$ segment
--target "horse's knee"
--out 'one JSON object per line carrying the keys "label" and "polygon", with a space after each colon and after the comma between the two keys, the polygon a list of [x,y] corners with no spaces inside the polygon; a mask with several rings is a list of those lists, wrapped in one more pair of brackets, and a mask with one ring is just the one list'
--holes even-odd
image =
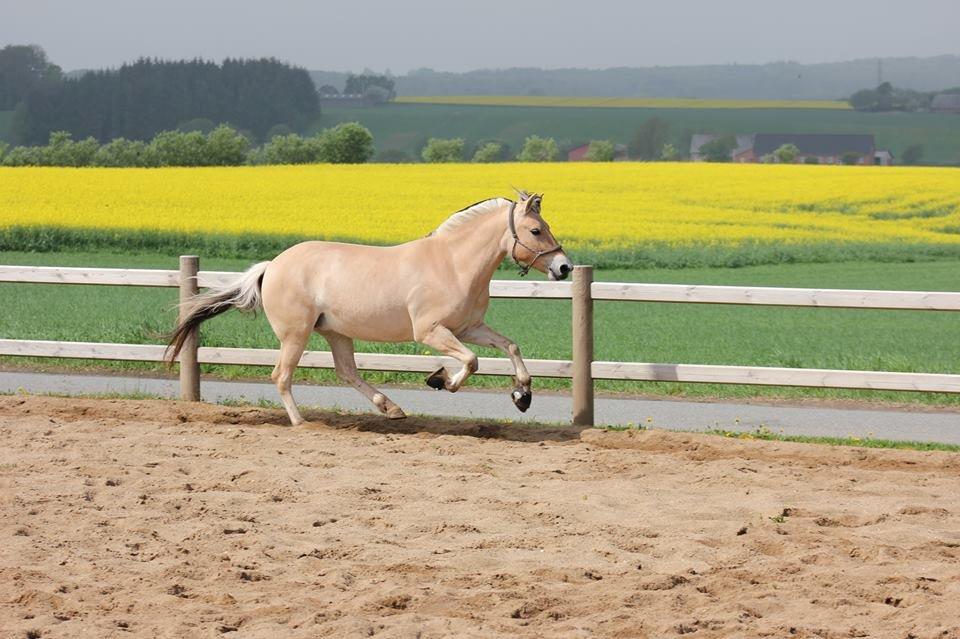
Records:
{"label": "horse's knee", "polygon": [[280,371],[275,370],[271,376],[277,388],[282,392],[289,391],[292,385],[292,372],[281,369]]}

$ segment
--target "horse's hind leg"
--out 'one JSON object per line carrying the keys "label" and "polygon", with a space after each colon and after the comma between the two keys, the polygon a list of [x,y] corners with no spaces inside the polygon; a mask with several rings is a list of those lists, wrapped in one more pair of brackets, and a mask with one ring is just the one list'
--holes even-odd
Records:
{"label": "horse's hind leg", "polygon": [[302,424],[304,420],[299,411],[291,392],[293,375],[307,344],[311,331],[307,330],[306,334],[298,333],[287,334],[281,340],[280,356],[271,376],[279,392],[283,404],[289,416],[292,425],[296,426]]}
{"label": "horse's hind leg", "polygon": [[407,417],[401,408],[388,398],[361,378],[356,366],[353,340],[339,333],[324,332],[323,334],[329,344],[333,355],[336,373],[341,380],[351,385],[370,400],[378,409],[382,413],[391,419],[401,419]]}

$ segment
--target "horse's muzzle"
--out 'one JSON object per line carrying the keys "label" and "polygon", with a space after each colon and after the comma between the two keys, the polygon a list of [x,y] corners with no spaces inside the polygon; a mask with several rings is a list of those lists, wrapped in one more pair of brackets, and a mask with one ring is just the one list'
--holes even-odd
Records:
{"label": "horse's muzzle", "polygon": [[573,270],[573,264],[565,255],[561,254],[552,260],[548,268],[550,279],[555,280],[565,280]]}

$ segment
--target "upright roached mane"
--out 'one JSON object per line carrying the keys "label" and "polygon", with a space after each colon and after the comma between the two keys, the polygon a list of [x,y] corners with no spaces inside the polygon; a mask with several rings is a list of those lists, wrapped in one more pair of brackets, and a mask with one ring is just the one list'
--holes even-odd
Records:
{"label": "upright roached mane", "polygon": [[511,201],[504,198],[494,198],[478,202],[456,212],[451,215],[429,235],[434,235],[450,231],[457,228],[479,216],[499,211],[504,206],[509,205]]}
{"label": "upright roached mane", "polygon": [[174,361],[189,334],[203,322],[232,308],[252,310],[262,307],[280,343],[280,356],[272,376],[293,425],[304,422],[291,393],[292,377],[312,333],[319,332],[329,343],[338,376],[363,394],[389,418],[404,418],[401,408],[361,378],[355,365],[354,340],[393,342],[416,341],[460,362],[460,369],[452,374],[442,367],[427,378],[427,385],[455,393],[478,367],[477,357],[464,343],[498,348],[509,356],[516,372],[511,399],[522,412],[529,407],[532,397],[530,377],[516,344],[488,327],[483,320],[489,304],[489,284],[493,274],[509,253],[523,270],[533,267],[554,279],[565,279],[573,267],[540,214],[542,196],[519,191],[518,202],[502,198],[487,199],[454,213],[429,236],[389,248],[321,241],[305,242],[288,249],[271,261],[255,264],[230,285],[205,292],[185,304],[183,319],[171,336],[167,359]]}

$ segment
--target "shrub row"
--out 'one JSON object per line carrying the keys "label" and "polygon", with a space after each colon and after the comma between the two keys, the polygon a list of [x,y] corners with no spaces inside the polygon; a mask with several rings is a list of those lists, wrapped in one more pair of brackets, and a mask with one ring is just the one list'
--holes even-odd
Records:
{"label": "shrub row", "polygon": [[9,150],[0,144],[0,163],[5,166],[126,167],[211,166],[235,166],[249,164],[362,163],[368,161],[374,153],[373,137],[366,128],[357,123],[345,123],[307,138],[293,134],[275,136],[262,146],[253,147],[246,136],[227,125],[220,125],[207,134],[197,131],[163,131],[148,142],[118,138],[101,145],[92,137],[77,141],[73,140],[70,133],[59,131],[51,134],[47,146],[17,146]]}

